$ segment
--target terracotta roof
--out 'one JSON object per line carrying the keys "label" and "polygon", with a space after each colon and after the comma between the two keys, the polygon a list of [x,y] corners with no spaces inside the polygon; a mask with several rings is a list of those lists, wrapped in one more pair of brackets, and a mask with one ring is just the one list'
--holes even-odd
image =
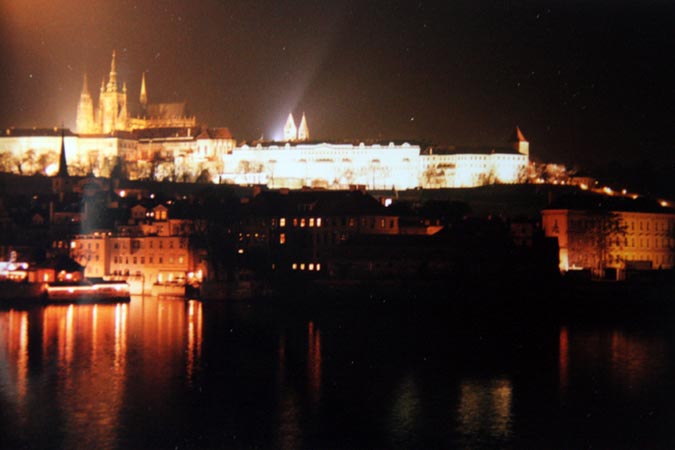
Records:
{"label": "terracotta roof", "polygon": [[201,131],[197,137],[197,139],[233,139],[229,129],[226,127],[213,128],[209,128],[203,127]]}
{"label": "terracotta roof", "polygon": [[527,142],[527,140],[522,133],[518,126],[516,126],[508,142]]}

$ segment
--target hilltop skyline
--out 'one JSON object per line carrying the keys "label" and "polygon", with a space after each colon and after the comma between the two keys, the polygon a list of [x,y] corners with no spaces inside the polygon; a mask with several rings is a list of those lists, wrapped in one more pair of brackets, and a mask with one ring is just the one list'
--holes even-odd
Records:
{"label": "hilltop skyline", "polygon": [[675,40],[671,28],[675,6],[659,1],[633,5],[627,2],[515,3],[462,2],[442,6],[436,3],[332,2],[328,5],[299,0],[283,3],[205,1],[197,6],[174,0],[165,2],[127,1],[114,2],[66,0],[57,5],[41,0],[18,3],[0,0],[3,73],[0,77],[0,120],[3,127],[66,126],[73,129],[83,74],[88,73],[90,90],[96,97],[98,82],[109,72],[112,50],[117,50],[119,80],[127,83],[130,99],[137,100],[142,72],[146,72],[148,97],[156,101],[187,101],[188,110],[204,125],[229,127],[238,141],[278,135],[290,111],[298,118],[304,111],[315,139],[408,139],[443,144],[497,144],[505,141],[517,124],[532,144],[533,159],[566,163],[599,163],[612,160],[652,160],[674,165],[673,138],[669,130],[675,118],[672,87]]}

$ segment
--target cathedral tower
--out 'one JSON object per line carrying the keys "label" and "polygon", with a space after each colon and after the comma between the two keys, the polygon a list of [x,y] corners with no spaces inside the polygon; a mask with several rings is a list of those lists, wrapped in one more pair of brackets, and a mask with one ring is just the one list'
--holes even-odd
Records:
{"label": "cathedral tower", "polygon": [[89,92],[88,86],[87,76],[85,72],[84,77],[83,86],[77,111],[76,124],[76,132],[80,134],[92,134],[98,132],[94,118],[93,101]]}
{"label": "cathedral tower", "polygon": [[112,56],[111,68],[107,84],[101,86],[101,92],[99,100],[99,109],[98,120],[101,133],[111,133],[117,130],[123,130],[127,128],[128,117],[126,87],[120,92],[118,91],[116,65],[116,55],[114,50]]}
{"label": "cathedral tower", "polygon": [[142,72],[142,77],[140,93],[139,101],[142,109],[145,111],[147,106],[147,94],[146,87],[145,72]]}
{"label": "cathedral tower", "polygon": [[529,143],[522,133],[517,125],[509,141],[513,149],[517,151],[518,153],[526,155],[529,157]]}
{"label": "cathedral tower", "polygon": [[305,114],[303,113],[300,125],[298,129],[297,136],[297,140],[300,141],[308,141],[310,138],[309,130],[308,127]]}
{"label": "cathedral tower", "polygon": [[283,141],[296,141],[298,137],[298,132],[292,113],[289,113],[288,118],[284,127],[283,136]]}

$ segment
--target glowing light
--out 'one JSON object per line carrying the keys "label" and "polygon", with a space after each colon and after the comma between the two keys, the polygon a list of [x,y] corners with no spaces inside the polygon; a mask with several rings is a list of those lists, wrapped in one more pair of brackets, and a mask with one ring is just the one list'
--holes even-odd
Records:
{"label": "glowing light", "polygon": [[45,175],[49,176],[53,176],[57,174],[58,172],[58,165],[55,163],[49,165],[44,169]]}

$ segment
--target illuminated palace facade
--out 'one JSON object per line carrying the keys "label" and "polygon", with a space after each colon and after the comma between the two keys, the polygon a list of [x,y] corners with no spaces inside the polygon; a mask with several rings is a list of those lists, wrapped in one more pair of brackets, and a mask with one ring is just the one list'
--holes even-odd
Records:
{"label": "illuminated palace facade", "polygon": [[[599,214],[588,208],[568,207],[546,209],[542,211],[542,226],[546,236],[557,238],[559,247],[559,267],[562,272],[586,269],[596,272],[611,269],[616,270],[618,279],[624,277],[626,270],[657,269],[672,269],[675,265],[675,240],[673,239],[675,227],[675,211],[668,207],[655,206],[639,210],[617,207],[607,215]],[[605,226],[606,231],[602,231],[602,222],[609,217],[619,225],[614,229]]]}
{"label": "illuminated palace facade", "polygon": [[[88,89],[86,77],[78,106],[75,132],[67,131],[63,137],[70,175],[92,174],[108,178],[117,164],[123,163],[123,173],[131,179],[145,179],[183,181],[211,181],[219,183],[249,184],[264,184],[272,188],[297,188],[308,186],[330,189],[344,189],[356,184],[372,189],[397,189],[470,187],[493,183],[513,183],[521,181],[529,164],[529,144],[517,127],[507,146],[471,148],[451,147],[426,147],[406,142],[328,142],[311,140],[307,119],[304,114],[298,127],[290,114],[284,128],[284,141],[244,143],[238,145],[227,128],[209,128],[197,125],[196,118],[185,115],[185,103],[149,104],[144,75],[141,84],[138,113],[134,115],[128,102],[126,84],[118,85],[114,52],[107,82],[102,81],[97,108]],[[19,129],[9,128],[0,133],[0,170],[29,174],[36,173],[55,174],[61,143],[61,129]]]}

